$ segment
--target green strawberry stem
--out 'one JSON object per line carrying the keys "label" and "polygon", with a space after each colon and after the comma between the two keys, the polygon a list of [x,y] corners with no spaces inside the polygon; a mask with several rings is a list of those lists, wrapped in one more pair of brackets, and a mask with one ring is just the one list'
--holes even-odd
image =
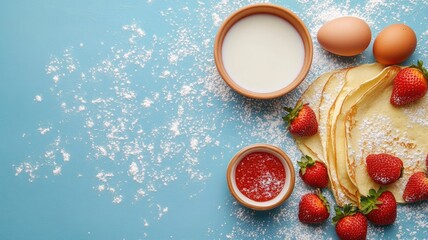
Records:
{"label": "green strawberry stem", "polygon": [[315,193],[321,200],[326,207],[328,212],[330,212],[330,208],[329,203],[328,201],[322,193],[320,189],[318,187],[315,192]]}
{"label": "green strawberry stem", "polygon": [[334,207],[336,215],[337,216],[333,217],[333,224],[335,224],[341,219],[347,216],[350,216],[355,214],[358,212],[358,208],[355,206],[351,204],[347,204],[342,207],[336,206]]}
{"label": "green strawberry stem", "polygon": [[315,165],[315,162],[310,156],[306,155],[301,157],[301,161],[299,161],[297,162],[300,168],[300,170],[303,176],[306,172],[306,170],[307,168],[312,166]]}
{"label": "green strawberry stem", "polygon": [[417,63],[417,65],[414,65],[414,64],[409,67],[411,68],[415,68],[420,70],[423,74],[426,80],[428,80],[428,73],[427,69],[423,67],[423,62],[422,60],[418,60]]}
{"label": "green strawberry stem", "polygon": [[366,196],[362,196],[361,199],[361,212],[366,215],[367,214],[371,212],[373,210],[379,208],[376,206],[383,203],[377,200],[382,193],[386,191],[385,190],[383,187],[380,187],[377,191],[373,189],[371,189],[369,190],[369,194]]}
{"label": "green strawberry stem", "polygon": [[286,128],[288,128],[290,125],[293,119],[295,119],[298,115],[300,111],[303,107],[303,103],[299,101],[294,109],[289,107],[284,107],[283,109],[288,112],[289,112],[285,117],[284,115],[283,119],[286,124]]}

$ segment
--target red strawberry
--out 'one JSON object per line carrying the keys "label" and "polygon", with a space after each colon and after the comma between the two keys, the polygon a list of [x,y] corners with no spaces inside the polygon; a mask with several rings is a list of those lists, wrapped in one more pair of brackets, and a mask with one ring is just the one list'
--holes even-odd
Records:
{"label": "red strawberry", "polygon": [[303,181],[304,182],[308,185],[312,187],[321,188],[325,188],[328,184],[329,180],[328,178],[328,174],[326,166],[322,163],[318,161],[314,161],[310,156],[303,156],[299,162],[298,160],[298,164],[300,167],[299,175]]}
{"label": "red strawberry", "polygon": [[403,196],[404,201],[409,202],[415,202],[419,201],[428,200],[428,178],[426,173],[424,172],[415,172],[409,179],[407,183],[404,191]]}
{"label": "red strawberry", "polygon": [[426,94],[428,87],[428,72],[423,66],[423,62],[418,60],[418,65],[413,65],[407,68],[400,70],[394,79],[393,86],[392,94],[390,99],[390,103],[395,106],[402,106],[415,101],[421,98]]}
{"label": "red strawberry", "polygon": [[371,154],[366,157],[366,165],[369,176],[371,177],[373,181],[381,185],[387,185],[393,183],[399,179],[402,175],[403,167],[403,163],[400,158],[394,156],[389,154]]}
{"label": "red strawberry", "polygon": [[367,227],[368,223],[366,217],[362,213],[358,212],[356,207],[350,204],[346,204],[343,208],[335,207],[336,215],[333,219],[333,223],[336,224],[335,230],[339,238],[346,240],[351,239],[356,240],[360,240],[366,239],[367,231]]}
{"label": "red strawberry", "polygon": [[362,196],[361,199],[362,211],[366,216],[369,221],[376,225],[389,225],[395,222],[397,214],[397,205],[396,200],[394,196],[390,191],[385,191],[382,187],[377,191],[371,189],[368,196]]}
{"label": "red strawberry", "polygon": [[308,104],[304,104],[300,101],[294,109],[286,107],[283,109],[289,112],[283,119],[286,123],[289,129],[290,133],[295,134],[301,136],[312,136],[318,132],[318,123],[314,111],[310,108]]}
{"label": "red strawberry", "polygon": [[321,193],[318,190],[317,193],[310,193],[303,195],[299,203],[298,217],[301,223],[318,224],[322,223],[329,218],[329,203]]}

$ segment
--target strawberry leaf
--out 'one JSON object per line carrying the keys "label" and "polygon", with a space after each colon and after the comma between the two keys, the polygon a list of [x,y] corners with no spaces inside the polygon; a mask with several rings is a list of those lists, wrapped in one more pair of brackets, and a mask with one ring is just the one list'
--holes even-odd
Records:
{"label": "strawberry leaf", "polygon": [[299,161],[297,162],[300,168],[301,174],[304,175],[305,175],[306,171],[307,168],[312,166],[315,165],[315,162],[310,156],[306,155],[301,157],[301,161]]}
{"label": "strawberry leaf", "polygon": [[371,189],[369,190],[369,194],[366,196],[361,196],[361,209],[362,213],[366,215],[375,209],[378,209],[378,205],[382,204],[382,202],[377,200],[380,196],[380,195],[386,190],[382,187],[378,189],[378,191]]}
{"label": "strawberry leaf", "polygon": [[323,203],[324,206],[326,206],[328,212],[330,212],[330,208],[329,203],[327,199],[325,197],[321,192],[320,189],[317,189],[316,193],[319,198],[320,198]]}
{"label": "strawberry leaf", "polygon": [[351,204],[347,204],[342,207],[336,206],[334,207],[336,215],[337,216],[333,217],[333,224],[335,224],[341,219],[347,216],[349,216],[353,215],[357,213],[358,209],[357,207]]}
{"label": "strawberry leaf", "polygon": [[417,63],[417,65],[412,64],[410,67],[411,68],[415,68],[420,70],[424,76],[427,81],[428,81],[428,73],[427,69],[423,67],[423,62],[422,60],[418,60]]}
{"label": "strawberry leaf", "polygon": [[284,115],[283,119],[286,124],[286,128],[288,128],[293,120],[297,117],[300,111],[303,107],[303,103],[302,102],[298,102],[295,108],[284,107],[283,109],[288,112],[289,112],[285,117]]}
{"label": "strawberry leaf", "polygon": [[342,217],[343,219],[343,213],[341,209],[339,208],[341,207],[335,206],[334,209],[336,214],[333,218],[332,221],[333,219],[333,224],[336,224]]}

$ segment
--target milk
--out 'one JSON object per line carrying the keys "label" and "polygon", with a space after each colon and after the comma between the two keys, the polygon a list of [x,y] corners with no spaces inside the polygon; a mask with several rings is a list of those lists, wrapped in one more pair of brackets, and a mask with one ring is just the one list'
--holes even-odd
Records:
{"label": "milk", "polygon": [[250,91],[261,93],[270,93],[282,89],[291,83],[298,75],[303,65],[305,52],[303,42],[299,34],[293,26],[282,18],[269,14],[255,14],[244,18],[235,23],[226,34],[222,47],[222,58],[225,69],[229,76],[240,86]]}

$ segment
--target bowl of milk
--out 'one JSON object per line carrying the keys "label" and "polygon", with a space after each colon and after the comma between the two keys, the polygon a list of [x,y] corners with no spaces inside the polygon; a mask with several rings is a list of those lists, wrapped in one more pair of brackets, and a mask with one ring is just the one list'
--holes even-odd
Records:
{"label": "bowl of milk", "polygon": [[229,86],[237,92],[247,97],[259,99],[269,99],[283,96],[298,86],[306,76],[312,63],[313,49],[312,41],[309,32],[300,18],[290,10],[273,4],[255,4],[239,9],[227,18],[218,31],[214,46],[214,55],[216,66],[220,75]]}

